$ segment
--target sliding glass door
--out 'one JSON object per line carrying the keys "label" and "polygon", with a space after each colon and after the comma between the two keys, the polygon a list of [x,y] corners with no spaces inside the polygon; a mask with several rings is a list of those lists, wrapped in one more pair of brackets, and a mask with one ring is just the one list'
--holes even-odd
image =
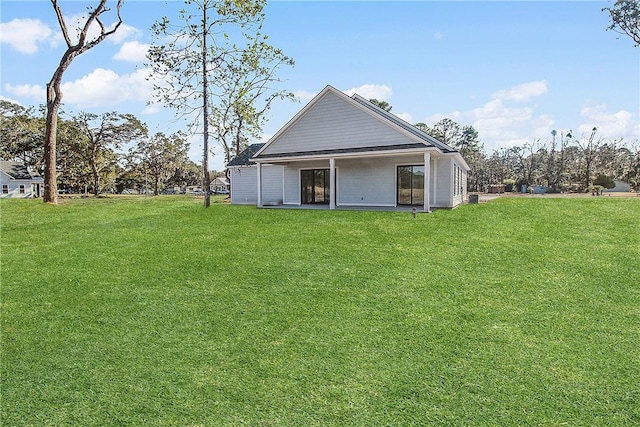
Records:
{"label": "sliding glass door", "polygon": [[425,170],[423,165],[414,165],[412,166],[398,166],[397,171],[397,201],[398,205],[424,205],[424,181]]}
{"label": "sliding glass door", "polygon": [[308,170],[301,170],[301,204],[329,204],[330,200],[330,173],[329,169],[312,169]]}

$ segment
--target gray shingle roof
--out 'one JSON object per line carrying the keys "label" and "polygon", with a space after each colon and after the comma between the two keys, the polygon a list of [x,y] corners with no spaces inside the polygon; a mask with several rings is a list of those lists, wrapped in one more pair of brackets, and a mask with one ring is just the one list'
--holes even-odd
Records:
{"label": "gray shingle roof", "polygon": [[257,144],[250,144],[247,148],[234,158],[227,164],[227,167],[238,166],[246,166],[251,165],[256,163],[250,161],[250,160],[260,148],[261,148],[265,145],[262,142]]}
{"label": "gray shingle roof", "polygon": [[0,161],[0,170],[10,176],[11,178],[19,180],[30,180],[33,178],[32,175],[24,164],[20,162],[10,161]]}

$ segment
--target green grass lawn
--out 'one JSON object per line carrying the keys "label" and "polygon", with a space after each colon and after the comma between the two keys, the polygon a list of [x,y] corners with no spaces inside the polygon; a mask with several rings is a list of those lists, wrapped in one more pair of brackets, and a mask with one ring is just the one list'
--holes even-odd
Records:
{"label": "green grass lawn", "polygon": [[177,197],[69,200],[57,207],[30,200],[1,200],[1,424],[8,426],[419,426],[431,425],[548,426],[631,426],[640,425],[640,199],[510,198],[412,217],[410,213],[280,210],[218,204],[204,210],[199,200]]}

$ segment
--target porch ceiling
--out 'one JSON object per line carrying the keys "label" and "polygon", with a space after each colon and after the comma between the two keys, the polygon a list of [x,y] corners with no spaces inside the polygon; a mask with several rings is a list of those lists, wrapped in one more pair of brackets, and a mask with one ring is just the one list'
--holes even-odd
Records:
{"label": "porch ceiling", "polygon": [[296,160],[324,159],[331,158],[364,157],[399,155],[424,153],[425,152],[438,153],[437,148],[427,146],[422,143],[405,144],[386,146],[379,146],[321,150],[313,151],[305,151],[281,153],[275,153],[267,155],[259,155],[252,158],[251,161],[262,162],[278,162]]}

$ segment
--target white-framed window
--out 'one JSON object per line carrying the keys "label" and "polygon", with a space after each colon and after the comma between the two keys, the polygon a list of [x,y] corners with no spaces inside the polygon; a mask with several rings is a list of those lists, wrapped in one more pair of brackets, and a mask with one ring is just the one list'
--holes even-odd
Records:
{"label": "white-framed window", "polygon": [[454,196],[460,195],[459,194],[459,168],[457,164],[454,164],[453,184],[453,192]]}
{"label": "white-framed window", "polygon": [[465,175],[462,168],[458,165],[454,163],[453,184],[453,192],[454,196],[459,196],[464,194],[465,190],[465,183],[464,179]]}
{"label": "white-framed window", "polygon": [[25,186],[26,185],[21,184],[19,187],[19,193],[21,194],[25,194],[26,191]]}

